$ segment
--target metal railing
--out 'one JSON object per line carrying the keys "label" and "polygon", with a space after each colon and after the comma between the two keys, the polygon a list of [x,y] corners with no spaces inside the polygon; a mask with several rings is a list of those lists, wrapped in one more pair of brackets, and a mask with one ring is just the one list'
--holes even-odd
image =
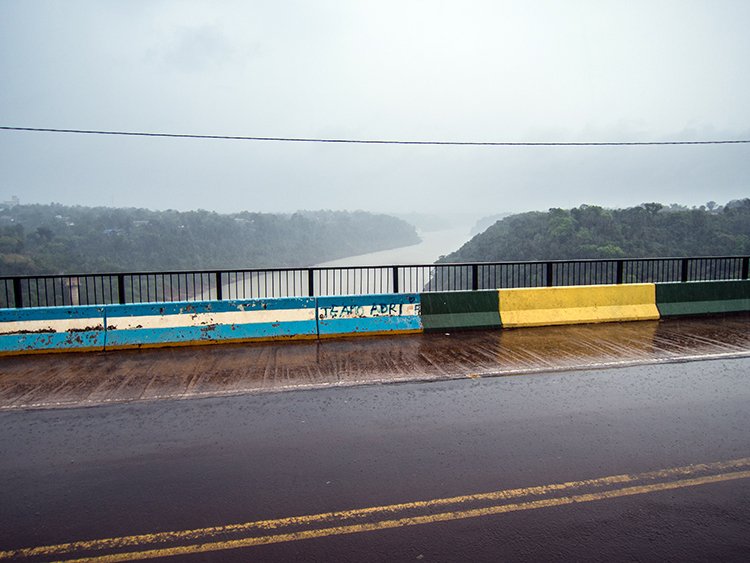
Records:
{"label": "metal railing", "polygon": [[553,261],[406,265],[187,271],[19,276],[0,277],[0,308],[118,304],[157,302],[387,293],[447,291],[580,285],[748,279],[749,256],[719,257],[561,260]]}

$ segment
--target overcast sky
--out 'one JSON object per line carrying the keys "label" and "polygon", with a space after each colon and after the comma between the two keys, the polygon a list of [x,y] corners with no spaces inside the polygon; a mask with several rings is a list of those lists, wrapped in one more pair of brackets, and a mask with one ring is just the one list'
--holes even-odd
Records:
{"label": "overcast sky", "polygon": [[[750,4],[747,0],[383,1],[134,1],[67,1],[0,0],[0,126],[14,126],[264,136],[476,141],[629,141],[750,139]],[[578,205],[631,206],[648,200],[693,205],[750,196],[750,145],[592,148],[376,146],[133,138],[0,131],[0,201],[17,194],[23,202],[233,211],[287,211],[325,208],[401,212],[471,211],[477,215]]]}

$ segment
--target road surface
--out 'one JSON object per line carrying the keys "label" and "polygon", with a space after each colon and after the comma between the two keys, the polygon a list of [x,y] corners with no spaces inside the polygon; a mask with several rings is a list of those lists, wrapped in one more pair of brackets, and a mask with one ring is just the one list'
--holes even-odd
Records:
{"label": "road surface", "polygon": [[0,412],[0,558],[65,560],[94,556],[106,561],[176,556],[181,560],[326,561],[537,561],[542,560],[747,561],[750,553],[750,357],[566,371],[520,376],[329,388],[172,401],[147,401],[64,409],[16,409]]}

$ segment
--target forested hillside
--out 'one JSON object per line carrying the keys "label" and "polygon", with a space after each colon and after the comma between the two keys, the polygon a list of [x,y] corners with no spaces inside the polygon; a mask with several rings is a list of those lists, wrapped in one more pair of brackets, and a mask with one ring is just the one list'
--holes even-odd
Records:
{"label": "forested hillside", "polygon": [[625,209],[607,209],[596,206],[585,205],[568,210],[555,208],[545,212],[531,212],[506,217],[473,238],[458,250],[439,260],[445,262],[520,261],[566,259],[636,257],[728,255],[750,254],[750,199],[730,201],[726,206],[716,206],[712,201],[706,206],[690,209],[676,205],[666,207],[655,202]]}
{"label": "forested hillside", "polygon": [[337,258],[418,243],[419,239],[413,226],[394,217],[363,212],[300,212],[288,215],[245,212],[227,215],[202,210],[187,212],[132,209],[72,207],[54,204],[50,205],[19,205],[0,208],[0,275],[44,273],[71,273],[297,266],[305,266]]}

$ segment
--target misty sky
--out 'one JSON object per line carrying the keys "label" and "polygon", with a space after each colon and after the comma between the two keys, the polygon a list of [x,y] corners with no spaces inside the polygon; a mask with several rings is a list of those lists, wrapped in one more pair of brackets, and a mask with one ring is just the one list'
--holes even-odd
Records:
{"label": "misty sky", "polygon": [[[0,0],[0,125],[229,135],[473,141],[629,141],[750,139],[750,2],[743,0],[392,1],[78,1]],[[259,142],[128,138],[0,131],[0,202],[17,194],[23,202],[233,211],[287,211],[324,208],[400,212],[471,212],[477,215],[579,205],[632,206],[648,200],[693,205],[750,196],[750,145],[610,148],[430,147],[292,144]]]}

